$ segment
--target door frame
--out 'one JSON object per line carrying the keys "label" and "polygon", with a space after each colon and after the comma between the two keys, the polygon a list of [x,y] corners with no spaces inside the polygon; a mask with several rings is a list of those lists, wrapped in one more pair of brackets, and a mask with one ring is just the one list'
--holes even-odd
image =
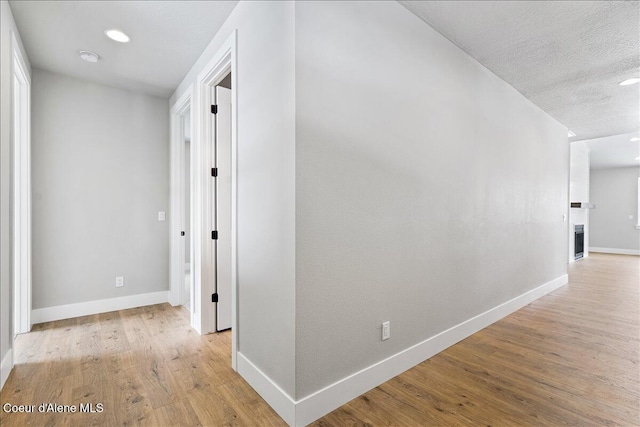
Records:
{"label": "door frame", "polygon": [[216,310],[215,304],[211,302],[211,295],[214,291],[213,286],[213,240],[211,239],[212,221],[214,213],[211,199],[213,184],[211,175],[212,143],[215,137],[213,130],[215,125],[215,117],[211,112],[211,105],[215,102],[212,95],[214,87],[231,72],[232,85],[231,94],[231,113],[232,117],[231,130],[231,271],[232,293],[231,297],[232,349],[232,368],[236,369],[238,327],[237,286],[237,146],[237,95],[239,88],[237,76],[237,29],[230,36],[222,45],[211,61],[202,70],[197,76],[196,111],[191,118],[195,118],[198,137],[195,146],[192,142],[192,147],[197,154],[193,167],[198,167],[200,171],[196,193],[200,203],[195,207],[200,218],[194,218],[194,225],[202,228],[194,231],[195,250],[193,255],[199,261],[200,269],[197,264],[195,275],[199,274],[200,290],[201,333],[215,332]]}
{"label": "door frame", "polygon": [[11,75],[12,81],[11,112],[12,170],[12,238],[13,308],[13,339],[17,334],[30,332],[32,324],[32,254],[31,179],[31,77],[15,34],[11,31],[12,70]]}
{"label": "door frame", "polygon": [[171,211],[170,242],[171,248],[170,263],[171,267],[170,304],[181,305],[182,290],[179,273],[184,271],[184,254],[179,241],[183,223],[182,208],[185,196],[181,182],[184,172],[184,161],[183,132],[181,118],[189,104],[191,109],[191,204],[191,278],[193,285],[191,300],[191,325],[200,335],[215,332],[216,306],[210,301],[213,290],[213,278],[211,227],[213,210],[211,204],[212,181],[211,176],[211,145],[212,131],[215,121],[210,109],[212,89],[230,72],[232,77],[231,110],[232,117],[231,132],[231,240],[232,322],[232,369],[237,370],[238,315],[237,294],[237,170],[237,96],[238,90],[237,67],[237,30],[234,30],[211,60],[197,76],[195,85],[191,85],[171,107]]}
{"label": "door frame", "polygon": [[[174,306],[182,305],[184,301],[185,259],[184,237],[180,233],[185,230],[185,213],[186,195],[184,190],[185,186],[185,175],[186,165],[185,161],[184,114],[190,109],[193,118],[193,84],[185,92],[170,108],[170,121],[171,135],[170,152],[170,192],[171,196],[170,227],[170,283],[169,302]],[[194,306],[194,284],[193,275],[191,275],[190,316],[190,325],[197,329]],[[194,123],[190,120],[190,133],[193,147]],[[190,200],[190,210],[189,214],[193,220],[193,200]],[[193,179],[191,178],[189,183],[190,187],[190,193],[193,194]],[[193,257],[188,261],[193,272]],[[190,228],[189,237],[194,236]],[[190,149],[190,156],[192,161],[193,155]],[[189,221],[192,227],[193,221]]]}

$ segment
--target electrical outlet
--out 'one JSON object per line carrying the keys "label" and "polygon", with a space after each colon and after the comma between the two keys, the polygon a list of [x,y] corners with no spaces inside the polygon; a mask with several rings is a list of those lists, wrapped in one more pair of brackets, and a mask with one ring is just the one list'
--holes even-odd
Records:
{"label": "electrical outlet", "polygon": [[628,219],[629,217],[629,220],[633,220],[633,215],[629,215]]}
{"label": "electrical outlet", "polygon": [[123,276],[119,276],[117,277],[116,278],[116,282],[115,286],[118,287],[123,287],[124,285],[124,278]]}
{"label": "electrical outlet", "polygon": [[386,340],[390,338],[390,321],[387,321],[382,323],[382,340]]}
{"label": "electrical outlet", "polygon": [[568,215],[564,214],[562,215],[563,221],[564,222],[568,221],[567,220],[567,216]]}

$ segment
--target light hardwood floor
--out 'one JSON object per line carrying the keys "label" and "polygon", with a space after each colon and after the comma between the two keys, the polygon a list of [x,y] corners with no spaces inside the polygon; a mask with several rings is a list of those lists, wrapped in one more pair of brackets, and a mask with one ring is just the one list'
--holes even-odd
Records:
{"label": "light hardwood floor", "polygon": [[221,425],[286,425],[279,417],[231,367],[230,332],[200,336],[189,327],[188,312],[183,308],[162,304],[36,325],[31,333],[19,336],[16,345],[18,362],[2,390],[1,403],[36,404],[54,401],[61,404],[103,403],[103,413],[83,414],[79,413],[11,414],[0,413],[0,426],[46,425],[99,426],[136,425],[162,426]]}
{"label": "light hardwood floor", "polygon": [[[640,257],[595,254],[570,266],[570,284],[527,306],[316,421],[314,426],[388,425],[401,426],[504,425],[557,426],[562,425],[640,425],[640,312]],[[230,367],[230,333],[199,336],[189,328],[187,312],[165,304],[37,325],[31,333],[20,336],[17,342],[17,364],[1,393],[1,403],[36,404],[53,401],[61,404],[104,403],[104,412],[91,414],[0,414],[0,426],[25,425],[139,425],[166,426],[191,425],[233,425],[256,426],[285,424]]]}

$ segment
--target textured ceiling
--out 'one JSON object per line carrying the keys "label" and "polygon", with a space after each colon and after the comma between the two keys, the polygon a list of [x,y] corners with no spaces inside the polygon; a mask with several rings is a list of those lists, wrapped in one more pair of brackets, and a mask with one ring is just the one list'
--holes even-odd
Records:
{"label": "textured ceiling", "polygon": [[590,165],[591,169],[598,169],[622,167],[631,167],[640,165],[640,161],[635,159],[640,156],[640,141],[631,141],[631,137],[637,137],[637,134],[626,134],[600,138],[584,141],[590,152]]}
{"label": "textured ceiling", "polygon": [[[108,85],[142,92],[168,98],[173,92],[232,11],[238,1],[9,1],[12,11],[32,66],[38,68]],[[117,27],[132,37],[132,42],[125,44],[115,42],[104,36],[104,30]],[[101,60],[94,64],[82,61],[77,54],[81,49],[99,53]]]}
{"label": "textured ceiling", "polygon": [[571,140],[583,140],[638,131],[640,98],[639,85],[617,86],[620,81],[640,75],[640,10],[638,1],[401,1],[400,3],[512,86],[576,134]]}

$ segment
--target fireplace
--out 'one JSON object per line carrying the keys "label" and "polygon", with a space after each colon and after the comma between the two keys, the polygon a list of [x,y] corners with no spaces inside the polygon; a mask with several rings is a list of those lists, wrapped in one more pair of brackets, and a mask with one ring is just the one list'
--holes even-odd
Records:
{"label": "fireplace", "polygon": [[574,254],[576,260],[583,258],[584,254],[584,225],[575,225]]}

